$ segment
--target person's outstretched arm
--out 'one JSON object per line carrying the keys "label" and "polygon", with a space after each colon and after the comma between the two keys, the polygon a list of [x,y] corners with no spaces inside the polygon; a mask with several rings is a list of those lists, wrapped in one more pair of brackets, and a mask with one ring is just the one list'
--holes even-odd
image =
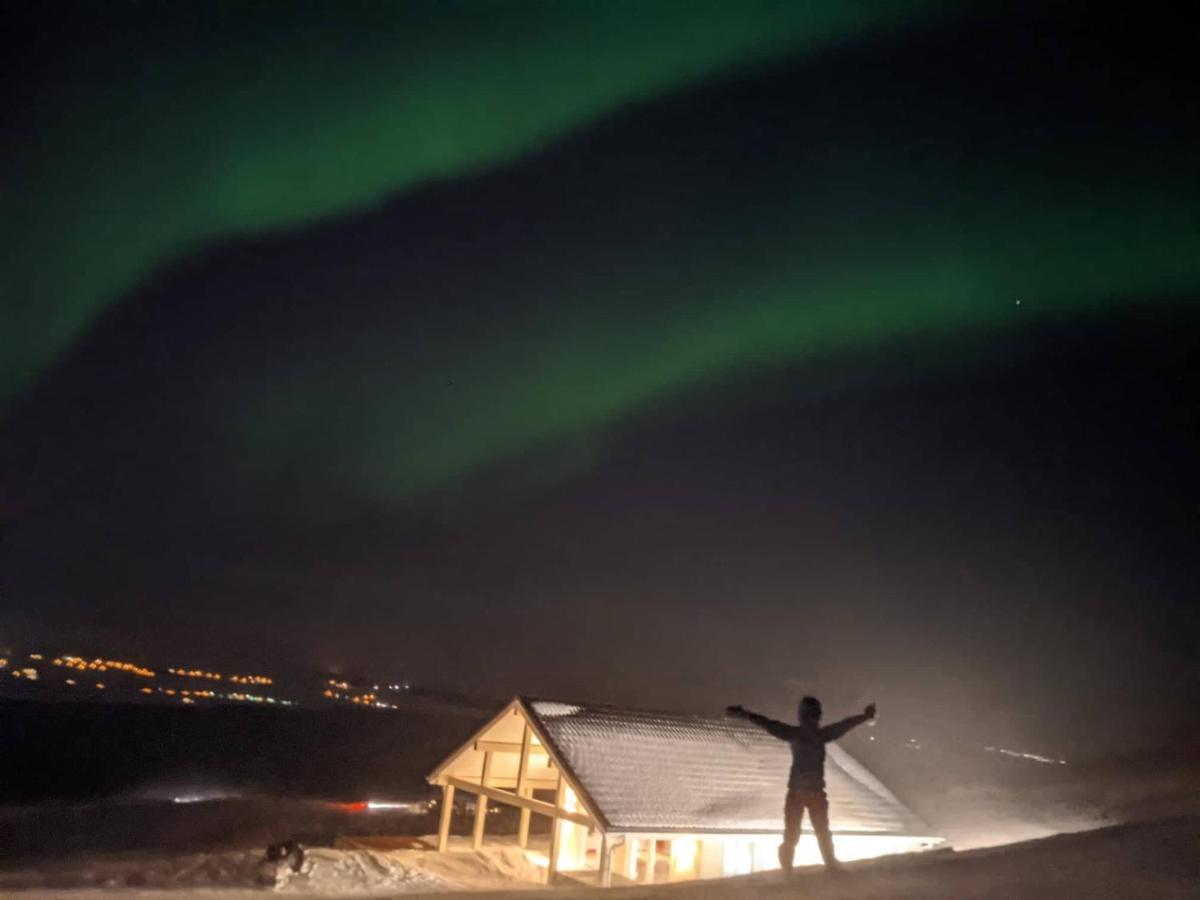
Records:
{"label": "person's outstretched arm", "polygon": [[762,728],[773,736],[782,740],[791,740],[795,727],[763,715],[746,710],[740,705],[726,707],[726,714],[732,717],[743,718],[752,722]]}
{"label": "person's outstretched arm", "polygon": [[838,740],[855,727],[875,718],[876,712],[876,707],[874,702],[865,708],[862,714],[848,717],[838,722],[826,726],[821,729],[821,734],[824,741],[829,742]]}

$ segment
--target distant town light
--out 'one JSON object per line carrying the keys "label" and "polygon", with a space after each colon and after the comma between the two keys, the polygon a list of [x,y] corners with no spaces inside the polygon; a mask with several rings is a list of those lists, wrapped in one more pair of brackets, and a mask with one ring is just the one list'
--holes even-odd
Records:
{"label": "distant town light", "polygon": [[990,746],[986,746],[984,751],[992,752],[1011,757],[1024,759],[1045,764],[1066,765],[1067,761],[1063,759],[1053,758],[1037,754],[1028,753]]}

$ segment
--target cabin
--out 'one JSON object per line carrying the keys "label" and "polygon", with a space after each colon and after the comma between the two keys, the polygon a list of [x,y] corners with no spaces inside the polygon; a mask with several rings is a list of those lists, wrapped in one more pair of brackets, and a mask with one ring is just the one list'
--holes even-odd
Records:
{"label": "cabin", "polygon": [[[443,789],[438,838],[438,851],[447,850],[456,792],[474,795],[475,807],[471,846],[480,850],[485,840],[489,807],[502,803],[519,809],[516,841],[553,882],[561,872],[600,884],[671,881],[728,876],[778,868],[777,850],[783,826],[782,809],[790,761],[790,748],[746,720],[695,716],[517,697],[427,776],[429,782]],[[828,746],[826,777],[836,851],[844,861],[928,849],[944,841],[836,743]],[[806,820],[795,864],[819,863],[819,854]],[[529,841],[532,815],[549,818],[549,846],[536,850]]]}

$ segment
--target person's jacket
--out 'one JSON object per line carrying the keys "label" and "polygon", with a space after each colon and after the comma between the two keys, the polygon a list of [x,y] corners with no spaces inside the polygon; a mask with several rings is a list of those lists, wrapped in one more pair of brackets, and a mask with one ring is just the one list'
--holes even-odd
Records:
{"label": "person's jacket", "polygon": [[788,790],[820,792],[824,790],[825,744],[839,739],[853,728],[869,720],[865,714],[852,716],[823,727],[804,723],[795,725],[784,723],[756,713],[746,712],[745,717],[775,737],[790,744],[793,759],[788,782]]}

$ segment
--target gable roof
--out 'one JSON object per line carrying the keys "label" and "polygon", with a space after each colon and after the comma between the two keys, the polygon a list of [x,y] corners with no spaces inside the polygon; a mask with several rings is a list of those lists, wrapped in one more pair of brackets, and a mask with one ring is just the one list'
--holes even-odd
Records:
{"label": "gable roof", "polygon": [[[782,809],[791,759],[788,745],[741,719],[704,717],[519,697],[504,712],[519,710],[592,816],[609,832],[676,833],[779,833],[783,827]],[[933,837],[935,832],[844,751],[832,743],[827,747],[826,777],[834,833]],[[453,755],[430,776],[432,780],[455,759]]]}
{"label": "gable roof", "polygon": [[[611,831],[780,832],[783,827],[782,809],[791,761],[790,747],[746,720],[692,716],[530,699],[521,701],[561,765],[585,791],[587,804]],[[932,830],[847,753],[831,743],[827,748],[826,779],[834,832],[925,836],[932,836]]]}

